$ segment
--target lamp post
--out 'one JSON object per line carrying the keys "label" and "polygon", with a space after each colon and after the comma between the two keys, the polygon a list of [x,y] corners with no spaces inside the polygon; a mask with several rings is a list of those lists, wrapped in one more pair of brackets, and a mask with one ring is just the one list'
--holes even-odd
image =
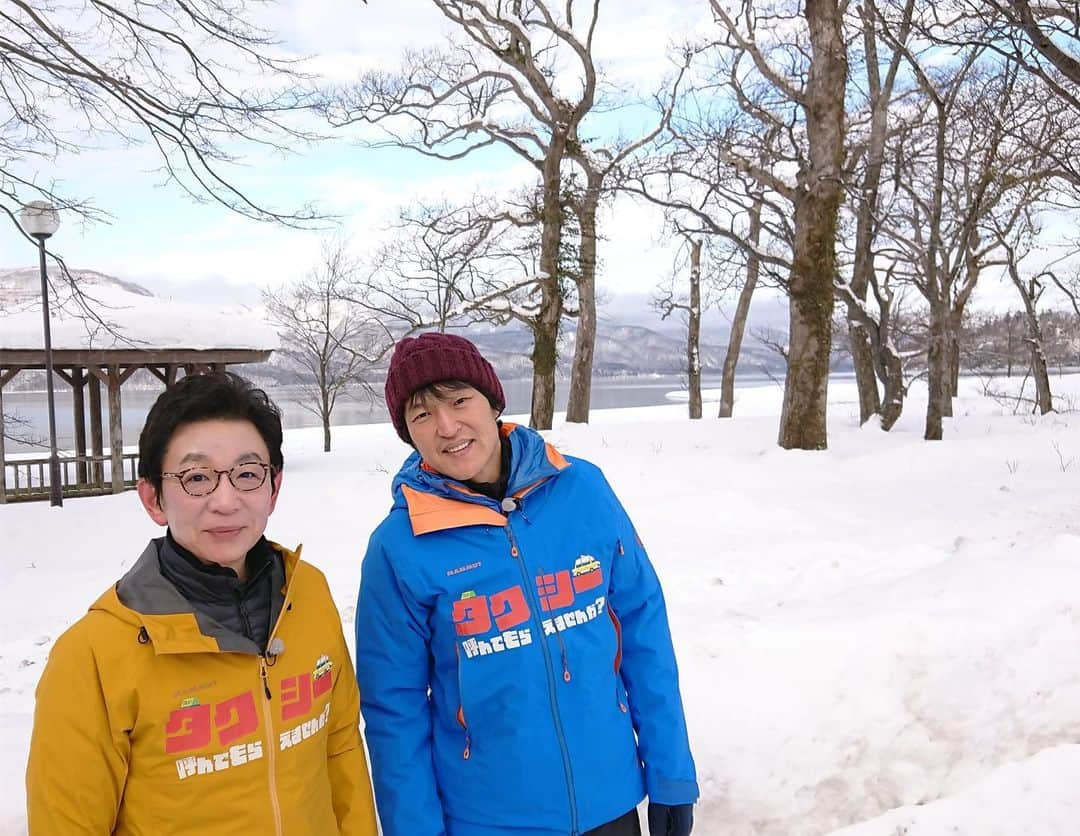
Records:
{"label": "lamp post", "polygon": [[43,322],[50,445],[49,471],[50,475],[50,506],[62,506],[62,490],[59,461],[57,450],[53,376],[53,365],[48,294],[45,241],[58,230],[60,223],[59,214],[55,208],[45,201],[32,201],[24,206],[20,213],[20,223],[26,233],[37,240],[39,254]]}

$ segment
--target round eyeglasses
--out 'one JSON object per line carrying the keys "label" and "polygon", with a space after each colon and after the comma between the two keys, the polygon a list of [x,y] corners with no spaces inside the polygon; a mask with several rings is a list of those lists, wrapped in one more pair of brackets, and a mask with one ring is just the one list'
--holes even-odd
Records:
{"label": "round eyeglasses", "polygon": [[203,467],[194,467],[175,472],[161,472],[161,478],[176,478],[185,492],[194,497],[204,497],[214,492],[219,485],[222,474],[227,476],[229,481],[236,490],[246,492],[258,490],[266,481],[267,477],[273,470],[272,466],[262,462],[253,461],[238,464],[226,470],[219,470]]}

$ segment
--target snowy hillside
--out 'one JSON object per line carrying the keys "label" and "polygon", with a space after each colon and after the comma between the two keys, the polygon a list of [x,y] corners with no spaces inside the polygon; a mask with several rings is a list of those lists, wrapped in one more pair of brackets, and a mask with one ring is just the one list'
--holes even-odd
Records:
{"label": "snowy hillside", "polygon": [[[155,296],[143,286],[93,271],[71,270],[80,292],[74,292],[70,282],[56,269],[50,268],[50,304],[52,345],[56,349],[93,349],[162,347],[187,348],[275,349],[278,345],[277,331],[263,321],[261,312],[226,304],[210,304],[177,301]],[[0,270],[0,348],[14,349],[41,348],[43,344],[39,273],[36,269]]]}
{"label": "snowy hillside", "polygon": [[[596,412],[591,426],[558,426],[548,436],[561,450],[599,462],[628,507],[665,585],[702,792],[695,834],[724,836],[1076,836],[1080,815],[1080,600],[1080,415],[1011,416],[967,386],[941,443],[921,441],[921,392],[913,391],[905,417],[891,434],[857,426],[854,387],[833,385],[829,451],[788,453],[775,447],[780,389],[742,390],[733,421],[688,422],[684,405]],[[23,833],[23,770],[33,707],[33,690],[53,641],[132,562],[156,529],[131,495],[69,501],[62,510],[42,504],[0,507],[0,834]],[[407,451],[386,424],[336,429],[334,454],[323,454],[318,429],[287,434],[285,485],[268,534],[288,544],[304,541],[305,557],[325,569],[349,634],[366,537],[388,508],[390,477]],[[1080,377],[1053,378],[1057,390],[1080,395]]]}

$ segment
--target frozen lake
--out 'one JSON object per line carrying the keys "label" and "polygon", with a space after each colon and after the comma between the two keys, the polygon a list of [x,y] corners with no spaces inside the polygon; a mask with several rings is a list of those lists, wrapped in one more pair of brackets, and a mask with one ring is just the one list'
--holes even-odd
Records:
{"label": "frozen lake", "polygon": [[[677,375],[646,375],[594,379],[591,403],[592,409],[602,409],[658,405],[671,402],[665,398],[666,393],[686,389],[685,378]],[[6,389],[3,394],[4,413],[29,421],[31,434],[46,441],[48,436],[47,399],[44,392],[17,392]],[[331,421],[334,426],[379,423],[389,420],[382,406],[381,382],[377,387],[374,402],[361,392],[339,400]],[[137,444],[139,432],[149,408],[160,393],[160,389],[124,387],[122,394],[122,421],[125,445]],[[286,430],[321,425],[317,416],[303,407],[303,395],[296,387],[275,387],[268,392],[282,410]],[[61,381],[55,390],[58,445],[62,451],[73,444],[73,410],[70,390]],[[508,402],[507,414],[528,414],[531,400],[531,380],[503,381]],[[740,388],[775,385],[768,377],[758,374],[745,374],[736,378]],[[569,380],[559,380],[557,386],[556,410],[564,410],[567,403]],[[720,388],[719,376],[705,376],[702,388]],[[26,452],[36,448],[8,441],[8,452]],[[108,435],[107,407],[103,406],[104,434]]]}

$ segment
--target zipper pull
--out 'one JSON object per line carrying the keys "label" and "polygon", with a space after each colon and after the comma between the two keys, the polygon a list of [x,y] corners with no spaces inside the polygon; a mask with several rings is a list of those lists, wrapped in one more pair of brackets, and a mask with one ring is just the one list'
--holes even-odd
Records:
{"label": "zipper pull", "polygon": [[268,701],[272,699],[272,695],[268,683],[268,677],[265,663],[260,663],[260,673],[265,695]]}
{"label": "zipper pull", "polygon": [[470,736],[468,731],[466,731],[465,738],[465,747],[463,753],[463,760],[469,760],[471,753]]}
{"label": "zipper pull", "polygon": [[565,649],[563,648],[561,657],[563,670],[563,678],[565,682],[569,683],[572,679],[569,669]]}

